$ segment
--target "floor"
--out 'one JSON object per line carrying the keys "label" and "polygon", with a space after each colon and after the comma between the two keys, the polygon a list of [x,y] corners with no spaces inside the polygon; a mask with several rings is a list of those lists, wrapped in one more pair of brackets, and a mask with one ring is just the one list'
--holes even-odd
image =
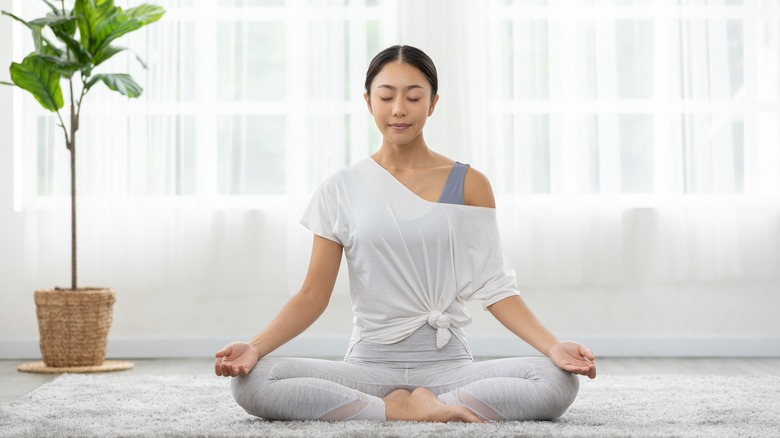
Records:
{"label": "floor", "polygon": [[[598,373],[605,375],[689,374],[710,375],[769,375],[780,376],[780,358],[600,358],[597,362]],[[0,360],[0,404],[12,401],[22,396],[46,383],[55,379],[58,375],[25,373],[18,372],[17,367],[24,361]],[[194,358],[192,359],[146,359],[132,360],[134,368],[123,373],[142,375],[186,374],[207,374],[212,372],[213,359]]]}

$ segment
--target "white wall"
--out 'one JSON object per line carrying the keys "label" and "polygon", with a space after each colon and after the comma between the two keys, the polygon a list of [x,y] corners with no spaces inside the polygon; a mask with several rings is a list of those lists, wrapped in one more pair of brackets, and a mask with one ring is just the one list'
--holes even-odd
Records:
{"label": "white wall", "polygon": [[[210,223],[210,233],[203,235],[194,229],[178,228],[179,220],[162,223],[144,219],[144,211],[82,214],[81,271],[85,284],[114,286],[118,294],[108,355],[130,357],[208,355],[225,342],[249,337],[271,318],[298,284],[288,278],[302,278],[307,260],[293,259],[285,249],[290,245],[309,245],[309,232],[294,224],[296,218],[271,207],[252,210],[227,210],[216,212],[195,208],[187,210],[188,220]],[[753,283],[735,280],[702,284],[634,285],[598,289],[564,288],[527,289],[524,296],[543,321],[560,336],[585,341],[599,355],[780,355],[780,320],[775,316],[780,306],[780,281],[776,279]],[[67,209],[34,213],[13,212],[11,88],[0,88],[0,358],[33,358],[37,356],[37,326],[32,293],[37,289],[68,284],[69,270],[67,247],[39,241],[39,248],[60,248],[58,253],[39,252],[33,261],[25,251],[25,235],[36,224],[34,215],[62,215],[62,226],[51,237],[61,243],[68,235]],[[351,327],[351,314],[345,278],[342,274],[328,312],[299,340],[284,351],[291,354],[341,356]],[[497,355],[529,352],[478,306],[471,306],[475,322],[469,329],[475,354]],[[183,243],[182,254],[149,254],[143,250],[145,239],[169,238],[173,235]],[[109,234],[97,235],[88,231],[101,228],[99,221],[129,215],[135,220],[118,221]],[[10,44],[0,44],[0,78],[8,79],[7,67],[11,61]],[[0,41],[11,41],[11,19],[0,19]],[[118,236],[137,231],[137,227],[147,227],[134,246]],[[630,232],[643,234],[641,217]],[[117,253],[130,263],[109,263]],[[11,0],[0,0],[0,8],[9,9]]]}

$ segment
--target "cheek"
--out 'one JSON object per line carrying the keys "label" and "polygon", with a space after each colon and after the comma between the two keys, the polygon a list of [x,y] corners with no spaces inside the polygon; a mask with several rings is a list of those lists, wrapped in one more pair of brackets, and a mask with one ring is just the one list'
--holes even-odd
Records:
{"label": "cheek", "polygon": [[381,101],[379,98],[372,97],[371,102],[372,109],[374,114],[379,114],[383,112],[384,111],[386,106],[386,102]]}

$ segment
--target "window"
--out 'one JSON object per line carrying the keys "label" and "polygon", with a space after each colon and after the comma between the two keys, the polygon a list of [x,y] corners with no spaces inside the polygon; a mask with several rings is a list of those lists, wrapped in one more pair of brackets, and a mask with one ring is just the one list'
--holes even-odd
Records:
{"label": "window", "polygon": [[780,5],[773,1],[677,0],[634,0],[547,1],[510,0],[492,2],[488,14],[492,32],[488,62],[493,68],[488,90],[491,125],[487,142],[494,151],[490,169],[497,192],[529,194],[703,194],[756,195],[780,192],[777,128],[780,79],[780,39],[778,32]]}
{"label": "window", "polygon": [[[172,196],[227,197],[308,194],[324,177],[379,144],[379,138],[362,101],[364,72],[372,56],[394,38],[394,10],[378,0],[254,0],[215,1],[151,0],[168,11],[161,21],[126,37],[122,44],[136,51],[109,61],[104,71],[129,72],[145,89],[141,98],[131,101],[97,87],[86,96],[77,138],[79,193],[85,196],[107,194],[115,197]],[[36,150],[16,146],[26,165],[23,180],[25,204],[69,193],[68,158],[56,116],[37,107],[36,102],[26,95],[15,102],[24,106],[25,132],[34,133]],[[25,28],[15,27],[15,60],[32,50]],[[15,9],[23,17],[36,17],[46,12],[44,3],[26,2]],[[136,54],[149,65],[146,71],[135,60]]]}
{"label": "window", "polygon": [[[464,107],[437,111],[442,130],[483,115],[486,122],[466,128],[470,137],[452,156],[472,159],[492,180],[495,192],[506,195],[646,196],[707,195],[763,196],[780,194],[780,129],[780,4],[775,0],[492,0],[480,5],[482,14],[461,13],[468,24],[458,27],[447,21],[458,15],[451,11],[430,11],[429,42],[450,41],[452,28],[464,33],[469,52],[485,60],[485,66],[447,90],[449,102],[459,94]],[[362,100],[364,72],[373,54],[404,39],[401,13],[418,13],[392,0],[252,0],[208,1],[158,0],[168,11],[164,19],[125,41],[150,67],[143,71],[131,53],[108,66],[131,73],[146,90],[140,99],[131,102],[100,89],[88,95],[79,138],[80,193],[87,195],[208,197],[218,199],[252,196],[305,196],[339,167],[363,157],[381,141]],[[15,150],[24,155],[24,200],[68,194],[67,157],[55,117],[39,109],[31,98],[15,99],[37,110],[23,112],[24,129],[16,137],[33,131],[36,148],[23,150],[17,137]],[[16,60],[30,49],[22,28],[15,27]],[[471,56],[455,61],[433,58],[437,64],[449,64],[441,73],[453,76],[452,64],[467,70]],[[34,16],[43,9],[38,2],[22,2],[21,16]],[[435,148],[449,154],[447,141]]]}

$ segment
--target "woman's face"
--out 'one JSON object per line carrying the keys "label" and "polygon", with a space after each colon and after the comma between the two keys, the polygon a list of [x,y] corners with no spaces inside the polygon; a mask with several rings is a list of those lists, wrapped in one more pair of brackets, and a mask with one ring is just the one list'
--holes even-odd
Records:
{"label": "woman's face", "polygon": [[370,94],[364,94],[369,110],[385,141],[395,145],[407,145],[419,137],[428,117],[432,115],[435,105],[438,100],[438,95],[431,99],[432,88],[424,74],[415,67],[409,64],[396,61],[386,64],[376,76],[370,86]]}

